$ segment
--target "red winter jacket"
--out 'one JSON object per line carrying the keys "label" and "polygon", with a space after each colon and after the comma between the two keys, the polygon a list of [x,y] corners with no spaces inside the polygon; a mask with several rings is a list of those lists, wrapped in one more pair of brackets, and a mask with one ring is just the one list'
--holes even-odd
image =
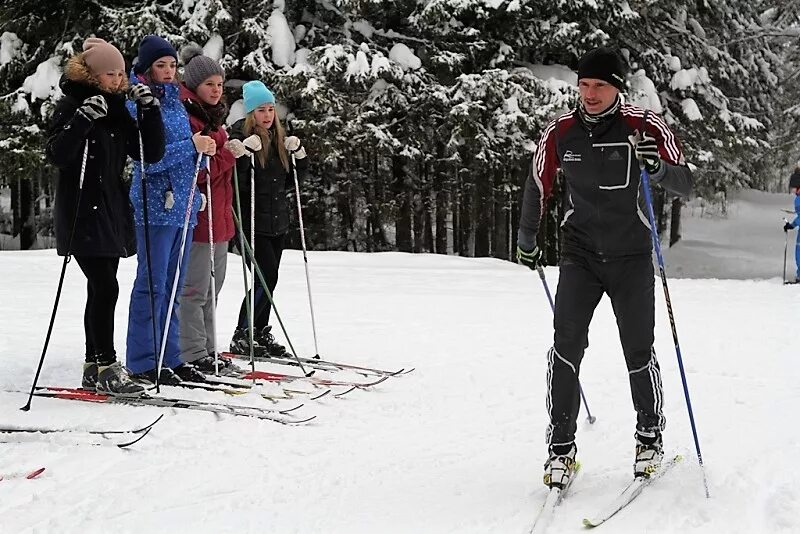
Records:
{"label": "red winter jacket", "polygon": [[[215,140],[217,148],[215,154],[210,160],[211,178],[211,206],[213,221],[213,239],[215,243],[231,240],[235,234],[235,229],[232,212],[233,189],[232,178],[235,159],[232,153],[224,146],[228,139],[228,135],[223,125],[217,130],[212,130],[206,133]],[[209,243],[208,215],[209,205],[206,209],[198,213],[197,224],[194,230],[193,241]],[[193,133],[201,131],[207,126],[207,122],[189,112],[191,129]],[[184,102],[190,100],[199,103],[199,98],[182,83],[180,89],[180,99]],[[208,177],[207,169],[201,169],[197,179],[199,193],[207,194],[206,184]]]}

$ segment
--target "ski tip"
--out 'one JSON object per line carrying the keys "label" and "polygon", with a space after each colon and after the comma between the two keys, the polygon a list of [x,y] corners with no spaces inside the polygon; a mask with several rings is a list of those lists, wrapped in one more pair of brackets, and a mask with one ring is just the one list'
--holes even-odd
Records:
{"label": "ski tip", "polygon": [[593,528],[599,525],[587,518],[584,518],[582,521],[583,526],[586,528]]}
{"label": "ski tip", "polygon": [[297,410],[304,406],[304,405],[305,404],[301,403],[293,407],[277,412],[283,414],[287,414],[289,413]]}
{"label": "ski tip", "polygon": [[310,397],[311,400],[317,400],[331,393],[331,391],[330,389],[326,389],[324,392],[318,395]]}
{"label": "ski tip", "polygon": [[28,479],[32,479],[37,477],[46,470],[43,466],[40,468],[35,470],[28,474],[25,478]]}
{"label": "ski tip", "polygon": [[357,386],[352,386],[352,387],[334,395],[334,397],[339,398],[340,398],[350,393],[356,389],[357,389]]}

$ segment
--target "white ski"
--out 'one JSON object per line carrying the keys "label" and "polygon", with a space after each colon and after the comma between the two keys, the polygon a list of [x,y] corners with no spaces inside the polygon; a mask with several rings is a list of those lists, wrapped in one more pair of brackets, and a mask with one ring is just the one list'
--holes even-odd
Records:
{"label": "white ski", "polygon": [[552,520],[555,510],[562,501],[565,495],[578,475],[581,467],[580,462],[576,462],[576,470],[570,478],[567,484],[563,489],[555,488],[550,489],[544,502],[530,530],[530,534],[543,534],[549,526]]}
{"label": "white ski", "polygon": [[604,523],[628,505],[641,494],[643,489],[662,476],[675,465],[682,460],[682,456],[678,455],[662,465],[660,469],[648,478],[642,477],[637,477],[620,493],[618,497],[611,502],[599,513],[591,518],[583,518],[583,525],[588,528],[594,528]]}

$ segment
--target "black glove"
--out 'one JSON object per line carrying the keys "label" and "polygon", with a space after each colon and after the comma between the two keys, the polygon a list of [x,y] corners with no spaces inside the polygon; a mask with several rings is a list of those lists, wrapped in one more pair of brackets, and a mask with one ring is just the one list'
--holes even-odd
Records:
{"label": "black glove", "polygon": [[640,137],[637,130],[635,135],[630,137],[634,146],[636,158],[644,163],[644,166],[651,175],[657,173],[661,166],[661,161],[658,146],[656,139],[647,132],[644,132]]}
{"label": "black glove", "polygon": [[790,230],[794,228],[794,227],[791,222],[786,222],[783,228],[784,232],[788,232]]}
{"label": "black glove", "polygon": [[131,86],[128,92],[128,95],[130,99],[136,102],[143,108],[147,108],[161,105],[155,97],[149,86],[145,84],[140,83]]}
{"label": "black glove", "polygon": [[525,251],[519,246],[517,246],[516,255],[518,263],[524,265],[533,270],[536,270],[541,264],[541,257],[542,255],[540,249],[537,247],[530,251]]}
{"label": "black glove", "polygon": [[89,120],[93,121],[106,116],[108,109],[107,103],[104,97],[100,95],[94,95],[84,100],[82,104],[78,109],[77,112]]}

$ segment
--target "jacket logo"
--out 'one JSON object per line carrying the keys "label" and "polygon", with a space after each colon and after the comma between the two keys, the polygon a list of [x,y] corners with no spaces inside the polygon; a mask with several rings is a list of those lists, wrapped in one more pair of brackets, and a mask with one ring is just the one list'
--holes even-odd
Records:
{"label": "jacket logo", "polygon": [[563,162],[581,162],[582,158],[581,154],[572,152],[573,151],[569,150],[567,151],[566,151],[563,157]]}
{"label": "jacket logo", "polygon": [[615,150],[611,154],[608,159],[610,161],[619,161],[623,159],[623,158],[619,151]]}

